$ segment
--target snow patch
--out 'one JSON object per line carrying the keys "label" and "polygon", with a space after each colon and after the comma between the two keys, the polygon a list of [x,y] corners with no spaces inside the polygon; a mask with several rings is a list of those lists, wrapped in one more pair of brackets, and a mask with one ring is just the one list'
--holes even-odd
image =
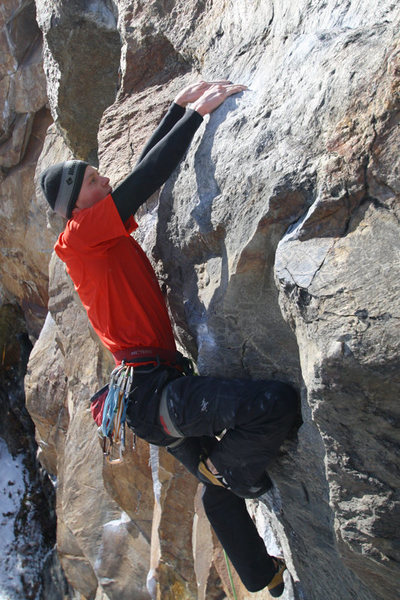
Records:
{"label": "snow patch", "polygon": [[115,519],[104,524],[103,528],[113,529],[117,529],[122,526],[123,526],[131,520],[127,513],[123,511],[122,511],[119,519]]}
{"label": "snow patch", "polygon": [[35,600],[39,598],[41,589],[40,574],[46,556],[40,526],[35,518],[34,506],[30,500],[30,489],[29,474],[24,464],[24,454],[19,454],[13,457],[9,452],[5,441],[0,437],[0,594],[0,600]]}

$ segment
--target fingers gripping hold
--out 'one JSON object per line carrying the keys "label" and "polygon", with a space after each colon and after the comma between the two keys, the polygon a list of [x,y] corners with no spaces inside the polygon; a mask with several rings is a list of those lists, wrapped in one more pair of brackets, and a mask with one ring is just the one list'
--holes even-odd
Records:
{"label": "fingers gripping hold", "polygon": [[239,84],[234,84],[227,80],[219,80],[211,82],[201,81],[190,85],[185,88],[175,97],[175,102],[185,108],[188,104],[192,104],[192,108],[198,112],[203,116],[210,113],[223,103],[229,96],[246,90],[247,86]]}
{"label": "fingers gripping hold", "polygon": [[181,105],[179,106],[185,107],[189,104],[195,102],[205,92],[210,88],[215,85],[222,84],[227,84],[231,83],[227,80],[222,80],[211,82],[207,82],[202,80],[184,88],[175,98],[175,103]]}
{"label": "fingers gripping hold", "polygon": [[198,112],[203,116],[212,112],[217,108],[230,96],[246,90],[247,86],[239,84],[225,83],[216,83],[209,87],[199,98],[193,105],[192,108]]}

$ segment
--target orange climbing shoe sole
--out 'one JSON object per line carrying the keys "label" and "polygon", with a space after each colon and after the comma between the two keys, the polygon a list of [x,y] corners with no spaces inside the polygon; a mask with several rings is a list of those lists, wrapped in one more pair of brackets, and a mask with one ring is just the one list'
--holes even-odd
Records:
{"label": "orange climbing shoe sole", "polygon": [[281,596],[284,590],[283,574],[286,569],[286,564],[283,558],[277,557],[273,557],[273,560],[277,569],[277,570],[273,578],[268,585],[267,588],[271,596],[275,598]]}

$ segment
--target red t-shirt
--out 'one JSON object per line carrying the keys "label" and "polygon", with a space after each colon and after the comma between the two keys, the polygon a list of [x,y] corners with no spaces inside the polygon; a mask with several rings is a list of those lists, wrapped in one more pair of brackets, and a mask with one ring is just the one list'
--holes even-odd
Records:
{"label": "red t-shirt", "polygon": [[102,343],[112,352],[134,347],[154,347],[174,351],[176,348],[169,317],[161,291],[152,266],[140,246],[129,234],[137,228],[136,222],[132,216],[124,225],[119,215],[111,195],[108,196],[93,206],[80,212],[68,221],[55,246],[56,253],[64,262],[90,320]]}

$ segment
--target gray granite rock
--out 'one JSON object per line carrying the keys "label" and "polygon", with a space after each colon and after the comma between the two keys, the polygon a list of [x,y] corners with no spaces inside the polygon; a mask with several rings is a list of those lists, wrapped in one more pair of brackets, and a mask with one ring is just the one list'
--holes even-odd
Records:
{"label": "gray granite rock", "polygon": [[117,12],[115,3],[111,0],[88,2],[84,0],[74,0],[66,2],[62,0],[40,0],[36,2],[38,23],[43,33],[44,45],[44,67],[48,84],[48,97],[53,118],[76,157],[96,163],[97,133],[99,122],[104,109],[114,100],[118,85],[121,44],[120,36],[117,29]]}

